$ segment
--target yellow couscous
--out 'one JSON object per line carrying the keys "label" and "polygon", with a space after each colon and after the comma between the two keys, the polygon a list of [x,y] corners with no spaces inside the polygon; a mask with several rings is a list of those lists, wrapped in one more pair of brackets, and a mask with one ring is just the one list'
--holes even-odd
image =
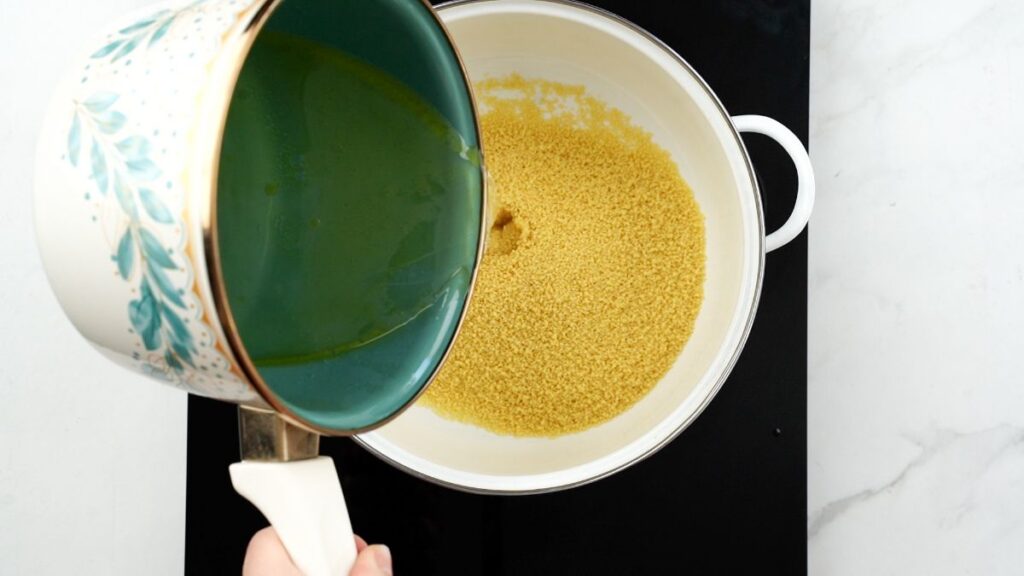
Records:
{"label": "yellow couscous", "polygon": [[496,192],[495,218],[468,314],[450,357],[422,401],[441,415],[503,434],[523,436],[553,436],[584,430],[621,414],[653,388],[677,358],[692,331],[702,301],[705,266],[704,216],[669,154],[623,113],[588,95],[582,87],[512,76],[480,82],[476,87],[482,112],[481,121],[487,168]]}

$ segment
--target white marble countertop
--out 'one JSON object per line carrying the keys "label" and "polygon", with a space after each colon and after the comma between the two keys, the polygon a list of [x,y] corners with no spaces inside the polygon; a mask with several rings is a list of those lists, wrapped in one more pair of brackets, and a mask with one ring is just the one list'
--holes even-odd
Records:
{"label": "white marble countertop", "polygon": [[[820,187],[810,243],[809,462],[809,567],[812,575],[1012,575],[1024,572],[1024,384],[1024,136],[1024,3],[1007,0],[812,0],[811,149]],[[0,572],[7,574],[182,574],[184,541],[185,396],[146,382],[104,361],[72,330],[48,289],[36,253],[30,222],[33,148],[45,101],[71,50],[106,18],[149,0],[0,0],[0,78],[0,186],[7,201],[0,213],[0,514]]]}
{"label": "white marble countertop", "polygon": [[809,562],[811,574],[845,575],[884,574],[1024,574],[1024,221],[1024,2],[994,0],[954,1],[813,0],[812,24],[810,148],[820,186],[810,245],[809,312]]}

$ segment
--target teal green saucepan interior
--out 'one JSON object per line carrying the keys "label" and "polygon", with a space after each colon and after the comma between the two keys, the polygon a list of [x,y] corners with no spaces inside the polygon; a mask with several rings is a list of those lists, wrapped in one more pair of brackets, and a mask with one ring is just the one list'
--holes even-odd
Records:
{"label": "teal green saucepan interior", "polygon": [[420,393],[435,373],[452,342],[466,304],[479,253],[484,196],[477,127],[470,90],[453,47],[431,11],[419,0],[286,0],[276,8],[256,40],[240,74],[226,122],[218,176],[216,223],[223,281],[238,337],[264,385],[291,416],[324,433],[347,434],[370,428],[394,416]]}

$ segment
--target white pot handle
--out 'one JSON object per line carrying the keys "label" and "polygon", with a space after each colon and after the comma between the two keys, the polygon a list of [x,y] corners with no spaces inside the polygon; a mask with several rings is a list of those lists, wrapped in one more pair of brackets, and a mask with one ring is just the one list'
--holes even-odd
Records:
{"label": "white pot handle", "polygon": [[795,165],[797,173],[797,197],[792,213],[786,222],[777,230],[766,236],[766,251],[770,252],[783,246],[795,238],[806,226],[813,209],[815,194],[815,184],[813,170],[808,154],[800,140],[785,126],[774,119],[758,115],[742,115],[731,118],[738,131],[758,133],[772,138],[786,151]]}
{"label": "white pot handle", "polygon": [[288,462],[243,461],[230,466],[230,474],[235,490],[259,509],[270,522],[297,567],[305,576],[348,576],[356,557],[354,537],[340,485],[333,462],[330,457],[322,457]]}

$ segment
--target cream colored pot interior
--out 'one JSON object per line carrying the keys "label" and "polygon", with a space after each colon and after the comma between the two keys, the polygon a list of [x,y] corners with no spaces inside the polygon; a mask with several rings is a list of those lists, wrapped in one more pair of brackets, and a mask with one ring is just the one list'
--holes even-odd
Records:
{"label": "cream colored pot interior", "polygon": [[590,93],[627,113],[669,151],[696,195],[707,222],[707,274],[704,303],[693,335],[673,367],[652,392],[630,410],[606,424],[584,432],[553,439],[525,439],[499,436],[481,429],[444,419],[417,405],[383,429],[359,438],[367,447],[402,468],[435,481],[474,491],[522,492],[541,491],[580,484],[606,475],[649,455],[691,422],[708,403],[732,366],[746,336],[756,305],[764,253],[760,206],[745,151],[724,111],[699,78],[663,46],[630,26],[590,8],[540,0],[487,0],[444,6],[440,12],[456,42],[472,80],[513,73],[586,86]]}

